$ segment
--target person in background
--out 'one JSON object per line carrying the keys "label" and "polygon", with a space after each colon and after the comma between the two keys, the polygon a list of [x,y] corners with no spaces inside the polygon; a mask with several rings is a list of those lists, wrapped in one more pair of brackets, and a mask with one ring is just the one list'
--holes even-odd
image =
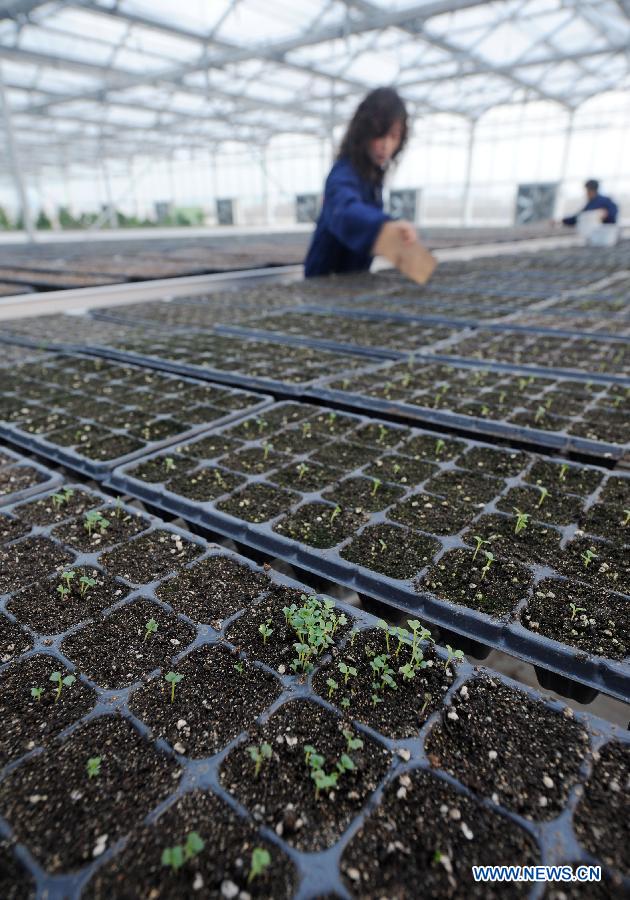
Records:
{"label": "person in background", "polygon": [[404,102],[393,88],[378,88],[369,93],[359,105],[348,127],[335,162],[326,180],[322,207],[305,261],[305,277],[309,277],[369,270],[373,257],[373,248],[384,228],[398,232],[404,244],[418,243],[415,227],[411,222],[393,219],[383,211],[382,190],[385,175],[389,167],[402,151],[408,136],[408,117]]}
{"label": "person in background", "polygon": [[[597,211],[601,211],[601,220],[602,224],[617,224],[618,207],[612,199],[603,195],[599,194],[599,181],[590,178],[585,184],[587,203],[580,212]],[[577,226],[579,212],[578,214],[566,217],[561,220],[563,225],[568,226]]]}

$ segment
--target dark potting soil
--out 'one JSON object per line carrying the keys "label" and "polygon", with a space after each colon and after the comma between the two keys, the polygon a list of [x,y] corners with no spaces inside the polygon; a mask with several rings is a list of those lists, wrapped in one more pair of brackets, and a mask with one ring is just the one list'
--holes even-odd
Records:
{"label": "dark potting soil", "polygon": [[0,548],[0,594],[7,592],[19,586],[38,580],[71,560],[70,554],[47,538],[40,536],[26,538]]}
{"label": "dark potting soil", "polygon": [[279,470],[273,475],[273,481],[283,487],[292,488],[304,493],[320,491],[339,477],[340,472],[330,467],[317,464],[309,460],[308,462],[294,463]]}
{"label": "dark potting soil", "polygon": [[589,852],[598,856],[607,864],[620,870],[627,877],[630,873],[630,811],[628,802],[630,795],[630,746],[611,741],[594,754],[595,760],[593,770],[585,786],[584,794],[577,807],[574,819],[574,828],[579,841]]}
{"label": "dark potting soil", "polygon": [[[101,440],[89,442],[80,446],[79,452],[90,459],[98,461],[105,461],[118,458],[134,452],[142,448],[143,442],[126,435],[112,435]],[[145,440],[156,440],[152,437]]]}
{"label": "dark potting soil", "polygon": [[173,456],[159,456],[149,460],[130,470],[130,475],[135,478],[151,483],[157,483],[164,482],[172,477],[188,472],[195,465],[195,461],[187,456],[183,456],[173,452]]}
{"label": "dark potting soil", "polygon": [[323,493],[323,497],[343,507],[350,507],[360,511],[376,512],[391,505],[405,492],[401,489],[389,484],[383,484],[377,479],[369,479],[358,477],[344,480]]}
{"label": "dark potting soil", "polygon": [[171,687],[161,674],[133,693],[130,707],[152,730],[154,737],[164,738],[179,753],[195,758],[209,756],[219,751],[243,731],[272,703],[281,692],[281,684],[273,675],[239,658],[238,654],[221,645],[206,646],[195,651],[173,667],[175,672],[184,676],[176,686],[174,701],[171,703]]}
{"label": "dark potting soil", "polygon": [[529,459],[528,453],[482,447],[473,447],[464,454],[460,461],[460,466],[473,471],[480,471],[490,475],[505,477],[514,477],[525,468]]}
{"label": "dark potting soil", "polygon": [[549,494],[543,498],[543,493],[537,488],[531,487],[517,487],[509,490],[506,495],[497,502],[497,508],[506,512],[512,512],[516,509],[531,516],[533,520],[561,525],[571,524],[577,520],[583,509],[583,501],[580,497],[563,493],[561,488],[548,488]]}
{"label": "dark potting soil", "polygon": [[203,548],[197,544],[189,541],[177,534],[165,530],[157,529],[139,538],[132,540],[108,553],[102,554],[99,561],[110,573],[124,578],[131,583],[140,584],[149,583],[171,572],[180,568],[203,552]]}
{"label": "dark potting soil", "polygon": [[557,563],[557,568],[562,574],[573,576],[597,587],[611,590],[626,594],[630,593],[630,555],[627,545],[617,545],[588,538],[576,538],[568,543]]}
{"label": "dark potting soil", "polygon": [[621,478],[610,476],[601,492],[599,499],[604,502],[613,504],[621,507],[630,508],[630,478]]}
{"label": "dark potting soil", "polygon": [[185,452],[187,456],[197,459],[213,459],[227,452],[237,449],[241,444],[223,434],[216,434],[191,443],[185,446]]}
{"label": "dark potting soil", "polygon": [[64,488],[59,491],[43,498],[22,504],[16,509],[16,513],[21,519],[34,525],[47,526],[71,517],[83,515],[86,511],[100,504],[100,499],[77,488]]}
{"label": "dark potting soil", "polygon": [[[0,732],[0,770],[8,763],[29,751],[46,744],[55,736],[93,708],[95,700],[95,692],[77,678],[72,685],[62,686],[62,691],[57,701],[57,684],[50,680],[51,673],[59,671],[63,679],[71,673],[54,657],[42,654],[29,657],[23,661],[15,663],[0,673],[0,718],[2,725]],[[31,688],[41,688],[42,692],[39,700],[32,696]]]}
{"label": "dark potting soil", "polygon": [[300,455],[307,454],[326,446],[329,442],[326,437],[322,437],[322,433],[314,430],[310,422],[303,422],[301,426],[293,428],[276,435],[272,434],[268,439],[273,442],[274,449],[280,453]]}
{"label": "dark potting soil", "polygon": [[213,467],[197,469],[193,472],[188,471],[168,481],[166,485],[167,490],[193,500],[207,502],[235,489],[244,481],[243,477],[225,470]]}
{"label": "dark potting soil", "polygon": [[[359,633],[342,648],[331,649],[332,661],[317,672],[313,680],[314,690],[350,716],[389,737],[397,739],[417,736],[422,725],[432,712],[440,706],[444,695],[453,681],[453,674],[429,647],[424,652],[426,667],[418,670],[413,678],[405,679],[398,669],[411,661],[411,645],[399,642],[396,637],[389,637],[390,649],[388,653],[384,632],[376,629]],[[371,666],[374,656],[387,655],[387,664],[394,672],[395,689],[388,687],[374,691],[373,682],[379,680]],[[339,663],[356,670],[356,675],[339,671]],[[339,686],[335,689],[326,683],[331,679]]]}
{"label": "dark potting soil", "polygon": [[377,460],[364,470],[366,475],[386,481],[412,486],[416,486],[429,478],[439,470],[436,465],[422,460],[392,453]]}
{"label": "dark potting soil", "polygon": [[572,716],[572,711],[567,707],[561,712],[551,710],[543,703],[486,676],[481,676],[470,681],[459,690],[426,741],[426,751],[431,765],[444,770],[458,779],[476,793],[529,819],[546,821],[556,817],[564,807],[570,791],[577,782],[583,760],[589,749],[588,734]]}
{"label": "dark potting soil", "polygon": [[121,507],[106,507],[99,509],[100,516],[108,523],[104,527],[98,523],[91,525],[85,517],[77,518],[56,527],[53,531],[53,536],[62,542],[86,553],[98,552],[114,544],[123,543],[146,529],[150,525],[144,517],[129,512]]}
{"label": "dark potting soil", "polygon": [[10,851],[11,844],[9,840],[0,838],[0,896],[5,900],[35,900],[36,894],[36,885],[33,877]]}
{"label": "dark potting soil", "polygon": [[[390,753],[363,733],[363,747],[349,751],[343,730],[348,729],[358,736],[347,722],[314,702],[297,700],[286,703],[263,725],[254,726],[250,731],[250,738],[231,751],[223,764],[220,774],[221,784],[252,812],[256,820],[272,828],[290,844],[302,850],[318,850],[332,845],[362,808],[384,774],[390,762]],[[306,760],[305,746],[311,746],[325,758],[323,768],[327,774],[336,771],[336,764],[346,752],[352,760],[355,768],[340,775],[336,788],[320,790],[319,797]],[[272,758],[264,761],[257,778],[248,747],[258,747],[267,742],[272,748]]]}
{"label": "dark potting soil", "polygon": [[437,541],[403,528],[382,524],[367,527],[352,540],[350,544],[341,551],[341,555],[344,559],[396,579],[407,580],[415,576],[430,563],[433,557],[440,547]]}
{"label": "dark potting soil", "polygon": [[[129,723],[118,716],[105,716],[82,725],[67,738],[50,746],[45,752],[25,761],[20,767],[9,774],[0,785],[0,809],[11,825],[19,841],[25,842],[39,863],[51,873],[77,869],[90,863],[131,829],[144,815],[173,790],[181,770],[163,754],[156,751]],[[86,769],[88,758],[101,757],[100,773],[90,778]]]}
{"label": "dark potting soil", "polygon": [[384,450],[395,446],[409,436],[409,429],[405,428],[391,426],[384,423],[369,423],[362,426],[354,433],[352,438],[354,442],[366,443]]}
{"label": "dark potting soil", "polygon": [[3,470],[4,469],[0,469],[0,496],[11,494],[25,489],[47,480],[47,475],[43,472],[29,466],[14,466]]}
{"label": "dark potting soil", "polygon": [[0,663],[5,663],[27,651],[32,646],[32,642],[29,636],[22,630],[18,624],[11,621],[3,615],[0,615]]}
{"label": "dark potting soil", "polygon": [[176,612],[186,615],[196,622],[207,623],[218,629],[225,619],[250,603],[267,585],[266,578],[233,560],[222,556],[214,556],[195,563],[175,577],[161,584],[156,591],[159,598],[173,607]]}
{"label": "dark potting soil", "polygon": [[[271,584],[269,596],[250,608],[227,629],[226,638],[239,650],[277,670],[282,674],[291,674],[293,670],[291,664],[298,656],[294,646],[299,640],[298,634],[286,621],[283,608],[294,604],[300,609],[303,605],[305,595],[300,591]],[[340,640],[352,624],[344,614],[332,636],[334,641]],[[265,639],[259,630],[262,625],[272,629],[271,634]]]}
{"label": "dark potting soil", "polygon": [[461,441],[441,438],[433,435],[423,434],[425,435],[415,435],[399,447],[400,452],[416,458],[432,461],[446,461],[456,458],[467,446]]}
{"label": "dark potting soil", "polygon": [[615,594],[603,591],[578,582],[555,579],[546,579],[537,584],[531,598],[521,616],[523,625],[535,632],[586,652],[612,659],[624,660],[630,651],[627,640],[630,633],[630,611],[627,599]]}
{"label": "dark potting soil", "polygon": [[630,543],[630,513],[619,506],[603,503],[595,503],[580,519],[580,528],[588,533],[604,537],[616,542],[621,534],[627,531],[628,537],[627,539]]}
{"label": "dark potting soil", "polygon": [[464,504],[451,500],[424,493],[412,495],[389,510],[387,514],[390,519],[420,530],[439,535],[453,534],[459,531],[473,519],[478,512],[468,504]]}
{"label": "dark potting soil", "polygon": [[[237,816],[227,805],[212,794],[193,790],[163,811],[152,825],[138,828],[131,836],[125,850],[110,863],[99,869],[81,894],[86,900],[176,900],[197,896],[214,900],[223,900],[227,897],[250,897],[282,900],[293,896],[297,878],[294,866],[276,845],[261,839],[253,825]],[[165,848],[185,845],[188,834],[197,833],[205,845],[199,853],[176,870],[162,863],[162,853]],[[270,864],[263,872],[250,880],[252,853],[256,847],[264,848],[270,854]]]}
{"label": "dark potting soil", "polygon": [[560,548],[561,534],[553,528],[539,523],[527,521],[526,526],[516,533],[517,517],[495,514],[482,516],[463,534],[463,539],[474,548],[476,545],[475,536],[489,542],[481,546],[503,558],[517,561],[525,564],[538,563],[542,565],[554,566],[561,552]]}
{"label": "dark potting soil", "polygon": [[502,483],[497,479],[480,473],[457,469],[443,472],[433,478],[426,484],[427,490],[437,494],[444,495],[460,502],[476,505],[483,505],[498,494],[502,487]]}
{"label": "dark potting soil", "polygon": [[25,535],[30,531],[30,527],[18,518],[11,518],[8,516],[0,514],[0,544],[7,543]]}
{"label": "dark potting soil", "polygon": [[540,852],[532,837],[505,816],[491,811],[427,771],[417,769],[397,777],[386,791],[383,799],[351,841],[342,856],[341,867],[346,886],[352,895],[363,900],[410,900],[421,895],[437,900],[450,900],[464,896],[490,900],[527,896],[531,889],[526,883],[475,883],[471,876],[472,866],[501,864],[530,865],[541,862]]}
{"label": "dark potting soil", "polygon": [[[83,621],[97,614],[125,597],[129,592],[130,588],[92,567],[81,567],[74,569],[66,568],[67,578],[62,578],[62,572],[54,579],[41,581],[26,588],[13,596],[7,604],[8,611],[14,615],[16,619],[41,634],[55,635],[65,631],[72,625]],[[81,583],[81,578],[91,580]]]}
{"label": "dark potting soil", "polygon": [[293,539],[318,548],[329,548],[335,546],[355,532],[359,527],[367,521],[368,517],[365,513],[317,502],[303,504],[293,513],[286,516],[274,526],[274,531]]}
{"label": "dark potting soil", "polygon": [[[107,689],[117,689],[132,683],[142,676],[168,664],[171,658],[181,652],[194,640],[196,633],[194,629],[150,601],[140,598],[105,616],[65,639],[62,644],[62,651],[86,674],[100,686]],[[158,628],[154,633],[147,633],[146,623],[152,619],[157,622]]]}
{"label": "dark potting soil", "polygon": [[496,618],[506,619],[528,590],[532,578],[528,570],[513,561],[494,559],[484,577],[482,570],[489,561],[480,551],[473,560],[474,551],[458,549],[447,552],[416,584],[416,589],[419,593],[427,589],[442,599],[483,612]]}
{"label": "dark potting soil", "polygon": [[571,466],[567,464],[542,460],[537,460],[525,479],[530,483],[547,487],[552,493],[562,491],[587,496],[591,494],[599,485],[603,478],[603,473],[583,466]]}
{"label": "dark potting soil", "polygon": [[273,445],[269,443],[264,448],[254,447],[229,454],[221,458],[220,464],[230,469],[249,474],[262,474],[287,462],[287,457],[283,454],[275,452],[271,449]]}
{"label": "dark potting soil", "polygon": [[255,483],[247,486],[242,490],[216,505],[218,509],[240,519],[255,523],[266,521],[274,518],[298,501],[299,495],[279,489],[265,483]]}

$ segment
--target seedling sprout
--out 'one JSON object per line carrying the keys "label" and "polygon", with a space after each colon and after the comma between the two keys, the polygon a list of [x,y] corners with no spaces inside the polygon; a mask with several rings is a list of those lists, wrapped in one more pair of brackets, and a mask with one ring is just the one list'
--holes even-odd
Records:
{"label": "seedling sprout", "polygon": [[30,692],[32,697],[38,701],[39,702],[41,701],[41,697],[43,692],[43,688],[39,687],[33,687]]}
{"label": "seedling sprout", "polygon": [[569,470],[569,464],[563,463],[560,467],[558,476],[558,480],[562,482],[566,480],[566,475]]}
{"label": "seedling sprout", "polygon": [[476,535],[473,537],[476,543],[476,546],[473,555],[472,560],[474,561],[479,551],[484,544],[490,544],[491,541],[485,540],[480,536]]}
{"label": "seedling sprout", "polygon": [[339,516],[341,513],[341,507],[338,505],[336,505],[332,512],[330,516],[330,524],[332,524],[335,518]]}
{"label": "seedling sprout", "polygon": [[371,492],[371,496],[375,496],[377,491],[383,482],[381,480],[377,478],[372,478],[373,483],[373,487]]}
{"label": "seedling sprout", "polygon": [[164,676],[167,683],[171,684],[171,703],[174,703],[175,695],[175,688],[178,683],[184,678],[184,675],[180,673],[176,673],[172,671],[170,671]]}
{"label": "seedling sprout", "polygon": [[549,497],[549,490],[543,486],[539,486],[540,498],[536,508],[540,508],[548,495]]}
{"label": "seedling sprout", "polygon": [[517,534],[526,529],[529,518],[529,514],[524,513],[517,508],[514,508],[514,512],[516,513],[517,519],[514,533]]}
{"label": "seedling sprout", "polygon": [[255,765],[254,777],[258,778],[263,762],[272,759],[272,749],[271,745],[265,742],[258,746],[252,745],[247,748],[248,753]]}
{"label": "seedling sprout", "polygon": [[71,498],[74,494],[74,490],[71,488],[65,488],[58,492],[53,494],[51,499],[52,499],[53,506],[57,509],[60,509],[64,504],[68,503]]}
{"label": "seedling sprout", "polygon": [[177,871],[188,861],[199,855],[205,846],[205,843],[196,831],[192,831],[187,836],[185,844],[167,848],[162,851],[161,862],[163,866],[170,866],[173,871]]}
{"label": "seedling sprout", "polygon": [[484,551],[486,559],[486,563],[481,570],[481,579],[483,580],[488,573],[492,564],[494,561],[494,555],[489,551]]}
{"label": "seedling sprout", "polygon": [[440,456],[441,451],[445,448],[446,445],[444,439],[438,438],[435,445],[435,454],[436,458]]}
{"label": "seedling sprout", "polygon": [[152,618],[147,621],[145,626],[146,632],[145,630],[144,641],[145,641],[152,635],[156,633],[159,627],[157,621]]}
{"label": "seedling sprout", "polygon": [[55,698],[55,703],[58,701],[61,695],[63,686],[70,687],[76,681],[76,677],[73,675],[69,675],[63,678],[60,671],[55,671],[50,676],[49,680],[55,683],[57,687]]}
{"label": "seedling sprout", "polygon": [[97,510],[90,510],[85,515],[84,526],[90,536],[94,530],[98,528],[103,535],[111,523]]}
{"label": "seedling sprout", "polygon": [[101,763],[101,756],[90,758],[87,760],[86,771],[87,769],[88,778],[92,778],[100,775]]}
{"label": "seedling sprout", "polygon": [[298,475],[298,480],[302,480],[302,478],[308,473],[309,467],[303,462],[298,465],[297,469]]}
{"label": "seedling sprout", "polygon": [[584,608],[579,608],[575,603],[570,603],[569,606],[571,610],[571,621],[573,621],[578,613],[584,612],[587,610]]}
{"label": "seedling sprout", "polygon": [[248,884],[264,873],[271,863],[271,857],[269,853],[266,849],[259,847],[255,847],[252,853],[250,869],[247,881]]}
{"label": "seedling sprout", "polygon": [[166,457],[164,461],[165,468],[167,472],[169,472],[175,469],[175,463],[172,457]]}
{"label": "seedling sprout", "polygon": [[273,632],[274,629],[270,628],[271,620],[270,618],[266,623],[261,624],[258,629],[263,638],[263,644],[266,645],[267,640]]}
{"label": "seedling sprout", "polygon": [[97,580],[86,575],[82,575],[79,580],[80,587],[79,588],[80,597],[84,597],[89,589],[97,584]]}
{"label": "seedling sprout", "polygon": [[594,559],[598,558],[598,554],[596,554],[593,550],[589,548],[585,552],[581,554],[581,558],[583,562],[586,569]]}
{"label": "seedling sprout", "polygon": [[624,519],[622,523],[622,526],[627,526],[630,522],[630,509],[625,509],[623,510],[624,514]]}
{"label": "seedling sprout", "polygon": [[339,687],[338,683],[332,678],[328,678],[326,682],[328,689],[328,699],[331,699],[332,695]]}

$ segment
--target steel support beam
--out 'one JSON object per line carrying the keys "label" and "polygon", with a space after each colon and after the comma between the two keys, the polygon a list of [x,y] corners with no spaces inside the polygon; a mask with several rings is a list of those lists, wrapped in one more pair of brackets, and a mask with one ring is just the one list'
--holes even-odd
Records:
{"label": "steel support beam", "polygon": [[6,135],[6,142],[9,164],[19,202],[24,227],[30,242],[35,242],[35,234],[34,225],[28,201],[14,132],[12,114],[4,84],[2,69],[0,64],[0,109],[4,123]]}

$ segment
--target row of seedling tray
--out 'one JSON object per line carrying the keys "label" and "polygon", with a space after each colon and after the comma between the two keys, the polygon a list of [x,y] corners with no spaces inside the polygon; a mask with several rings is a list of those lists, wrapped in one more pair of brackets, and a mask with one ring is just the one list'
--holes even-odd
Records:
{"label": "row of seedling tray", "polygon": [[[468,665],[453,648],[436,646],[415,616],[394,627],[260,567],[246,559],[79,484],[66,483],[27,502],[1,507],[0,628],[3,634],[0,679],[0,895],[77,898],[218,896],[283,898],[415,896],[419,882],[431,897],[488,896],[488,885],[472,881],[471,865],[563,865],[569,880],[580,866],[601,866],[602,883],[589,885],[590,896],[620,896],[630,886],[624,787],[630,751],[628,732],[542,697],[490,671]],[[533,899],[542,895],[544,885],[521,883],[510,890]]]}

